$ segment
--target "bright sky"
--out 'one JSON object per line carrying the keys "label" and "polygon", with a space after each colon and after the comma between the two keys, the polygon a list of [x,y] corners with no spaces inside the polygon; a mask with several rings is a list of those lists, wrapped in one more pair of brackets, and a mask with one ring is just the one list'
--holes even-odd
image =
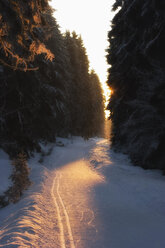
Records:
{"label": "bright sky", "polygon": [[106,61],[106,54],[105,49],[108,47],[107,34],[110,29],[110,22],[113,17],[114,13],[111,12],[111,8],[115,0],[100,0],[102,1],[96,0],[51,0],[50,3],[55,10],[55,17],[57,21],[60,26],[62,32],[65,32],[67,30],[76,31],[76,33],[81,35],[85,45],[90,63],[91,68],[95,70],[99,77],[103,86],[105,94],[108,99],[108,89],[105,83],[107,79],[107,70],[109,66]]}
{"label": "bright sky", "polygon": [[115,0],[103,0],[99,1],[93,0],[52,0],[51,4],[55,10],[56,8],[55,16],[60,27],[62,32],[65,32],[65,30],[75,31],[82,36],[89,58],[91,66],[95,70],[103,84],[107,78],[107,69],[108,67],[105,56],[106,54],[105,50],[108,46],[107,37],[107,33],[110,29],[110,21],[114,15],[111,11],[111,7]]}

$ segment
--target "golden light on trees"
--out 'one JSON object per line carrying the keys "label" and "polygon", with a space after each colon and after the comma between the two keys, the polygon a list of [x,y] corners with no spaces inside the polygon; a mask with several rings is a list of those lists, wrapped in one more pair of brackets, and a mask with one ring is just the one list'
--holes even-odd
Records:
{"label": "golden light on trees", "polygon": [[106,108],[109,102],[110,96],[111,98],[112,91],[108,86],[106,83],[103,83],[102,85],[104,97],[105,99],[105,118],[107,119],[108,118],[110,114],[109,110],[106,110]]}
{"label": "golden light on trees", "polygon": [[[0,15],[0,46],[1,54],[0,63],[5,66],[15,70],[27,71],[30,70],[37,70],[39,67],[34,68],[31,64],[33,62],[36,55],[43,54],[45,55],[45,59],[52,61],[54,58],[54,54],[52,54],[50,50],[46,48],[46,47],[42,40],[45,34],[44,29],[46,28],[43,23],[44,18],[41,18],[41,15],[45,8],[41,3],[36,2],[24,3],[23,6],[21,1],[11,1],[10,14],[7,12],[2,12]],[[11,16],[11,12],[13,17],[17,17],[17,21],[18,25],[17,29],[15,29],[14,23],[7,15]],[[34,35],[34,31],[39,30],[42,34],[42,38],[37,34]],[[31,19],[29,14],[30,12],[32,17]],[[13,36],[13,30],[16,33]],[[45,5],[46,7],[46,0]]]}

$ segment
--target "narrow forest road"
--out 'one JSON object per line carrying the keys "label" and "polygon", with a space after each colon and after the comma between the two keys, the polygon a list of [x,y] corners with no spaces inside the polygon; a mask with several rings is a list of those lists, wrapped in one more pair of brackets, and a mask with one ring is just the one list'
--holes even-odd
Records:
{"label": "narrow forest road", "polygon": [[7,208],[0,210],[0,247],[7,248],[25,247],[42,248],[152,248],[165,248],[165,180],[159,171],[145,171],[141,168],[133,167],[129,162],[126,156],[120,154],[116,154],[111,150],[109,150],[109,142],[105,139],[94,138],[84,142],[81,138],[75,137],[72,141],[63,139],[65,147],[55,147],[51,155],[44,158],[42,165],[37,162],[39,158],[37,156],[29,162],[31,166],[31,177],[34,184],[25,194],[22,200],[17,204],[8,206]]}

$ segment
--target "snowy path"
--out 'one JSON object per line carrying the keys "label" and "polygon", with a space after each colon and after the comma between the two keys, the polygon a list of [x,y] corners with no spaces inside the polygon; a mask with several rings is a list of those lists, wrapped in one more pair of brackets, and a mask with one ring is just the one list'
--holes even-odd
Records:
{"label": "snowy path", "polygon": [[[61,214],[61,213],[59,212],[63,212],[65,219],[67,229],[69,238],[70,246],[71,248],[75,248],[72,232],[69,218],[63,199],[61,197],[59,190],[61,174],[60,173],[56,173],[55,180],[54,178],[53,183],[52,189],[51,191],[55,206],[57,211],[58,221],[60,233],[60,240],[61,248],[65,248],[65,239],[64,228],[65,222],[63,225]],[[59,204],[58,203],[56,199],[58,196]],[[54,189],[56,188],[56,190],[54,193]],[[60,204],[61,206],[61,211],[60,210]]]}
{"label": "snowy path", "polygon": [[152,248],[165,248],[165,178],[157,171],[144,171],[143,169],[131,166],[126,156],[109,151],[109,144],[107,140],[103,139],[91,139],[86,142],[77,137],[72,142],[64,139],[65,147],[55,147],[51,155],[45,158],[42,165],[37,162],[39,158],[37,156],[29,162],[31,166],[31,177],[34,184],[25,194],[19,203],[11,205],[4,209],[0,210],[0,247],[7,248],[25,247],[42,248]]}

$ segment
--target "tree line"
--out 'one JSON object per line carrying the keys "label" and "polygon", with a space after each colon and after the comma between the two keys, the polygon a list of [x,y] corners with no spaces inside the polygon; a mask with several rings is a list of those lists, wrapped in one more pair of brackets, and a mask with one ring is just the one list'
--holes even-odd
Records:
{"label": "tree line", "polygon": [[40,147],[39,143],[42,141],[49,142],[55,141],[57,136],[79,135],[87,139],[92,136],[100,134],[104,120],[104,102],[101,85],[98,77],[94,71],[90,71],[88,57],[81,37],[74,32],[72,34],[68,31],[64,34],[61,33],[55,18],[53,16],[53,11],[49,5],[47,0],[11,1],[1,0],[0,3],[0,147],[6,151],[12,156],[22,151],[26,152],[29,156],[35,150],[40,151]]}
{"label": "tree line", "polygon": [[165,2],[160,0],[116,0],[113,6],[113,10],[118,12],[112,20],[111,30],[108,35],[110,45],[107,51],[107,58],[108,62],[111,66],[109,72],[108,84],[112,89],[113,93],[109,103],[109,108],[111,112],[111,117],[113,126],[112,131],[112,144],[115,149],[123,152],[129,155],[134,163],[145,168],[161,169],[165,171],[165,155],[164,151],[165,143],[165,63],[164,55],[165,33]]}

